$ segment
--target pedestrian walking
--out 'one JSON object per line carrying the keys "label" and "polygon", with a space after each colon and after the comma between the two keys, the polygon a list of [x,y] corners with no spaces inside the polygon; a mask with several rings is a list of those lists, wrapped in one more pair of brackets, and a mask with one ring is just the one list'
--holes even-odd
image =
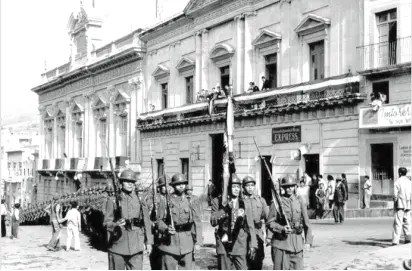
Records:
{"label": "pedestrian walking", "polygon": [[334,176],[328,175],[327,178],[328,182],[327,183],[327,196],[329,209],[332,209],[334,200],[335,189],[336,187],[336,183],[333,177]]}
{"label": "pedestrian walking", "polygon": [[1,202],[1,211],[0,209],[1,217],[1,237],[6,237],[7,233],[6,222],[7,216],[9,215],[9,211],[8,213],[7,208],[5,203],[5,199],[2,199]]}
{"label": "pedestrian walking", "polygon": [[222,195],[217,197],[212,200],[211,223],[212,227],[218,226],[215,232],[216,244],[216,251],[218,258],[218,270],[247,270],[247,254],[250,260],[254,260],[257,248],[258,247],[252,212],[249,205],[244,204],[243,198],[241,196],[241,180],[234,175],[229,189],[228,202],[228,206],[223,206],[222,201]]}
{"label": "pedestrian walking", "polygon": [[18,203],[17,202],[14,206],[14,208],[11,217],[11,223],[12,221],[11,228],[11,238],[18,238],[18,234],[20,222],[20,204]]}
{"label": "pedestrian walking", "polygon": [[252,212],[252,216],[254,224],[256,234],[257,242],[257,246],[256,255],[254,259],[247,259],[248,270],[261,270],[263,265],[263,261],[265,257],[264,248],[264,244],[266,237],[264,226],[267,220],[269,209],[266,203],[265,199],[260,196],[255,194],[255,189],[256,181],[252,177],[248,176],[242,180],[244,191],[244,199],[245,205],[248,205]]}
{"label": "pedestrian walking", "polygon": [[159,249],[161,252],[161,262],[163,270],[176,270],[177,268],[183,270],[189,270],[193,269],[193,251],[199,251],[203,241],[202,232],[202,224],[200,214],[200,210],[197,205],[191,202],[191,198],[185,192],[186,185],[188,182],[184,174],[178,173],[172,177],[171,184],[175,190],[168,198],[166,195],[166,200],[160,202],[159,215],[157,226],[159,232],[163,237],[160,242]]}
{"label": "pedestrian walking", "polygon": [[405,243],[411,243],[411,181],[406,175],[408,170],[402,166],[398,171],[399,178],[395,181],[394,186],[394,193],[395,217],[393,227],[392,241],[392,245],[398,245],[401,236],[402,230],[405,237]]}
{"label": "pedestrian walking", "polygon": [[326,194],[324,187],[324,183],[320,183],[320,187],[316,190],[315,194],[317,201],[317,206],[316,213],[318,218],[322,219],[324,214],[324,208],[325,204]]}
{"label": "pedestrian walking", "polygon": [[76,251],[80,251],[80,238],[79,233],[81,230],[81,215],[79,211],[78,210],[78,205],[77,201],[73,201],[72,203],[71,201],[71,208],[63,219],[58,222],[60,223],[64,223],[62,222],[67,221],[67,232],[66,247],[66,251],[69,251],[71,247],[71,241],[73,238],[74,242],[74,250]]}
{"label": "pedestrian walking", "polygon": [[61,230],[61,226],[59,222],[57,221],[61,220],[61,206],[59,202],[59,196],[60,195],[56,194],[53,197],[53,202],[52,200],[51,204],[46,207],[45,211],[49,213],[50,221],[50,223],[52,227],[52,237],[49,243],[46,247],[49,250],[53,251],[57,251],[61,248],[59,246],[60,242]]}
{"label": "pedestrian walking", "polygon": [[364,202],[364,208],[369,209],[370,207],[370,201],[372,193],[372,183],[369,177],[370,176],[365,176],[365,182],[363,187],[364,193],[364,198],[363,196]]}
{"label": "pedestrian walking", "polygon": [[344,219],[344,206],[346,201],[347,195],[346,187],[343,183],[341,178],[337,178],[336,181],[336,186],[334,196],[334,201],[333,213],[335,221],[335,223],[343,223]]}
{"label": "pedestrian walking", "polygon": [[108,256],[109,270],[138,270],[142,270],[143,266],[143,251],[150,252],[153,241],[150,226],[150,222],[148,210],[146,204],[140,200],[134,191],[134,185],[137,180],[139,172],[137,173],[130,169],[127,169],[121,172],[119,179],[121,186],[121,190],[120,194],[114,196],[119,200],[119,210],[117,207],[115,197],[111,200],[107,201],[104,221],[103,225],[110,234],[110,238],[108,246]]}
{"label": "pedestrian walking", "polygon": [[292,176],[287,176],[281,179],[281,187],[285,190],[285,194],[280,197],[280,204],[282,205],[286,218],[278,211],[277,204],[273,203],[271,204],[267,225],[268,230],[272,232],[273,236],[271,242],[272,249],[271,250],[273,265],[273,270],[303,270],[303,250],[309,251],[313,240],[310,223],[305,202],[299,197],[295,195],[295,192],[297,184],[295,180]]}

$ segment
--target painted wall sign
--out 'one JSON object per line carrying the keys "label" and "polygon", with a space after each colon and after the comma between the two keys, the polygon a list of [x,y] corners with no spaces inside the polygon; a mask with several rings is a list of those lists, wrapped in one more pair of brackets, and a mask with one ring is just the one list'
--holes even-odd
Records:
{"label": "painted wall sign", "polygon": [[360,112],[359,125],[360,128],[377,128],[392,127],[411,126],[411,104],[398,104],[396,105],[383,105],[378,111],[374,111],[371,107],[360,108]]}
{"label": "painted wall sign", "polygon": [[301,126],[287,126],[289,127],[273,128],[272,129],[272,144],[286,143],[297,142],[301,142]]}
{"label": "painted wall sign", "polygon": [[399,167],[403,167],[407,168],[408,172],[407,176],[411,176],[411,152],[412,150],[411,145],[399,145],[398,154],[398,161]]}

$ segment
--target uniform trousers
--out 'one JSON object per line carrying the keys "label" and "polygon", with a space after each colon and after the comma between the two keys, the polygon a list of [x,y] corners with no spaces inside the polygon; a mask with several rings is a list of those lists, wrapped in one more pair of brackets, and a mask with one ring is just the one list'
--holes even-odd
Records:
{"label": "uniform trousers", "polygon": [[411,241],[411,211],[409,210],[400,209],[396,209],[395,217],[393,226],[392,243],[397,244],[399,244],[399,242],[401,235],[402,231],[402,229],[405,236],[405,241]]}
{"label": "uniform trousers", "polygon": [[5,237],[6,235],[6,215],[1,215],[1,237]]}
{"label": "uniform trousers", "polygon": [[123,255],[114,253],[109,251],[108,256],[109,270],[142,270],[143,268],[143,252],[138,253],[133,255]]}
{"label": "uniform trousers", "polygon": [[368,209],[370,208],[370,203],[371,195],[366,193],[364,193],[364,207]]}
{"label": "uniform trousers", "polygon": [[257,236],[258,246],[256,253],[255,259],[253,260],[248,259],[247,261],[248,269],[251,270],[262,270],[263,262],[263,261],[265,257],[264,248],[264,244],[263,240],[261,240],[259,236]]}
{"label": "uniform trousers", "polygon": [[71,246],[71,241],[73,237],[74,240],[74,249],[76,250],[80,250],[80,244],[79,231],[78,227],[71,224],[70,223],[67,227],[67,232],[66,247],[66,251],[69,251]]}
{"label": "uniform trousers", "polygon": [[292,252],[283,250],[272,246],[271,255],[272,253],[272,259],[274,266],[273,265],[273,270],[303,270],[303,251],[297,252]]}
{"label": "uniform trousers", "polygon": [[218,270],[247,270],[248,268],[247,266],[246,255],[235,255],[223,254],[219,254],[218,257]]}
{"label": "uniform trousers", "polygon": [[52,226],[52,237],[48,245],[47,246],[48,249],[56,249],[59,245],[60,241],[61,229],[59,224],[56,220],[52,220],[51,224]]}
{"label": "uniform trousers", "polygon": [[150,266],[151,266],[151,270],[161,270],[162,266],[161,261],[161,253],[159,249],[158,250],[158,246],[154,245],[152,246],[152,250],[149,256]]}
{"label": "uniform trousers", "polygon": [[334,205],[333,210],[333,215],[336,223],[337,222],[343,222],[344,220],[344,203],[340,203],[336,202]]}
{"label": "uniform trousers", "polygon": [[191,252],[183,255],[174,255],[169,253],[163,252],[161,253],[163,253],[161,257],[161,269],[164,270],[176,270],[178,266],[179,271],[180,270],[189,270],[193,269],[192,253]]}

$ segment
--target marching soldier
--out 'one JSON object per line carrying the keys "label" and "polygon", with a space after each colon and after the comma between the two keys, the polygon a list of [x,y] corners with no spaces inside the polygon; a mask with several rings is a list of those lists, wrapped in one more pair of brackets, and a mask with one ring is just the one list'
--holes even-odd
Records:
{"label": "marching soldier", "polygon": [[[273,235],[271,243],[272,247],[272,258],[274,266],[273,267],[274,270],[303,270],[303,249],[309,250],[312,243],[313,238],[306,205],[303,200],[295,194],[295,191],[297,184],[295,180],[291,175],[286,177],[282,178],[281,185],[285,192],[283,196],[281,196],[281,205],[284,211],[286,218],[279,212],[273,202],[270,210],[267,225],[268,230],[272,231]],[[305,242],[302,234],[303,230],[305,235]]]}
{"label": "marching soldier", "polygon": [[256,181],[252,177],[248,176],[243,179],[244,197],[245,205],[248,205],[252,211],[252,216],[255,228],[258,246],[256,252],[256,256],[254,260],[248,260],[248,270],[261,270],[263,265],[263,261],[265,256],[264,249],[265,233],[262,226],[263,226],[267,219],[269,211],[269,209],[266,203],[265,199],[258,195],[255,195],[255,187]]}
{"label": "marching soldier", "polygon": [[143,250],[150,251],[150,247],[153,241],[150,229],[150,223],[149,216],[146,204],[139,199],[133,191],[135,183],[137,179],[137,173],[129,169],[125,169],[121,174],[119,178],[121,185],[121,192],[118,198],[121,212],[118,212],[115,200],[108,200],[104,220],[104,225],[111,236],[108,249],[109,265],[109,270],[120,270],[124,269],[133,270],[142,270],[143,266]]}
{"label": "marching soldier", "polygon": [[172,177],[171,185],[174,187],[174,192],[165,201],[160,201],[159,216],[157,227],[159,231],[163,236],[160,242],[159,249],[162,253],[161,262],[163,270],[174,270],[178,267],[184,270],[189,270],[193,268],[192,254],[194,247],[197,251],[202,243],[202,228],[201,224],[200,211],[196,206],[191,204],[190,199],[185,193],[185,187],[187,183],[185,175],[178,173]]}
{"label": "marching soldier", "polygon": [[[248,253],[251,260],[254,260],[257,247],[256,233],[251,212],[249,205],[244,205],[243,199],[240,195],[241,191],[241,180],[234,176],[229,190],[230,194],[228,197],[228,206],[224,207],[222,204],[222,196],[217,197],[212,200],[211,223],[213,227],[218,226],[216,233],[215,231],[216,243],[216,251],[218,255],[218,270],[247,270],[247,265],[246,258]],[[231,221],[229,221],[229,217],[231,217]]]}
{"label": "marching soldier", "polygon": [[[200,210],[201,210],[200,201],[199,203],[199,198],[197,196],[193,195],[193,185],[191,184],[187,184],[186,187],[185,191],[187,195],[190,200],[191,204]],[[193,263],[195,260],[195,251],[193,251],[192,253],[192,257]]]}

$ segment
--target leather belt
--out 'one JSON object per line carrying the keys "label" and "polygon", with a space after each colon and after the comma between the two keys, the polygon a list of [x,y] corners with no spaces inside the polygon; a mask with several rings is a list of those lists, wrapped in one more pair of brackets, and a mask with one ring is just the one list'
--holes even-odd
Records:
{"label": "leather belt", "polygon": [[254,225],[256,229],[261,229],[262,228],[262,224],[264,224],[260,221],[258,222],[254,222]]}
{"label": "leather belt", "polygon": [[175,225],[175,228],[176,232],[181,232],[190,231],[192,227],[193,223],[191,222],[182,224],[178,225]]}

